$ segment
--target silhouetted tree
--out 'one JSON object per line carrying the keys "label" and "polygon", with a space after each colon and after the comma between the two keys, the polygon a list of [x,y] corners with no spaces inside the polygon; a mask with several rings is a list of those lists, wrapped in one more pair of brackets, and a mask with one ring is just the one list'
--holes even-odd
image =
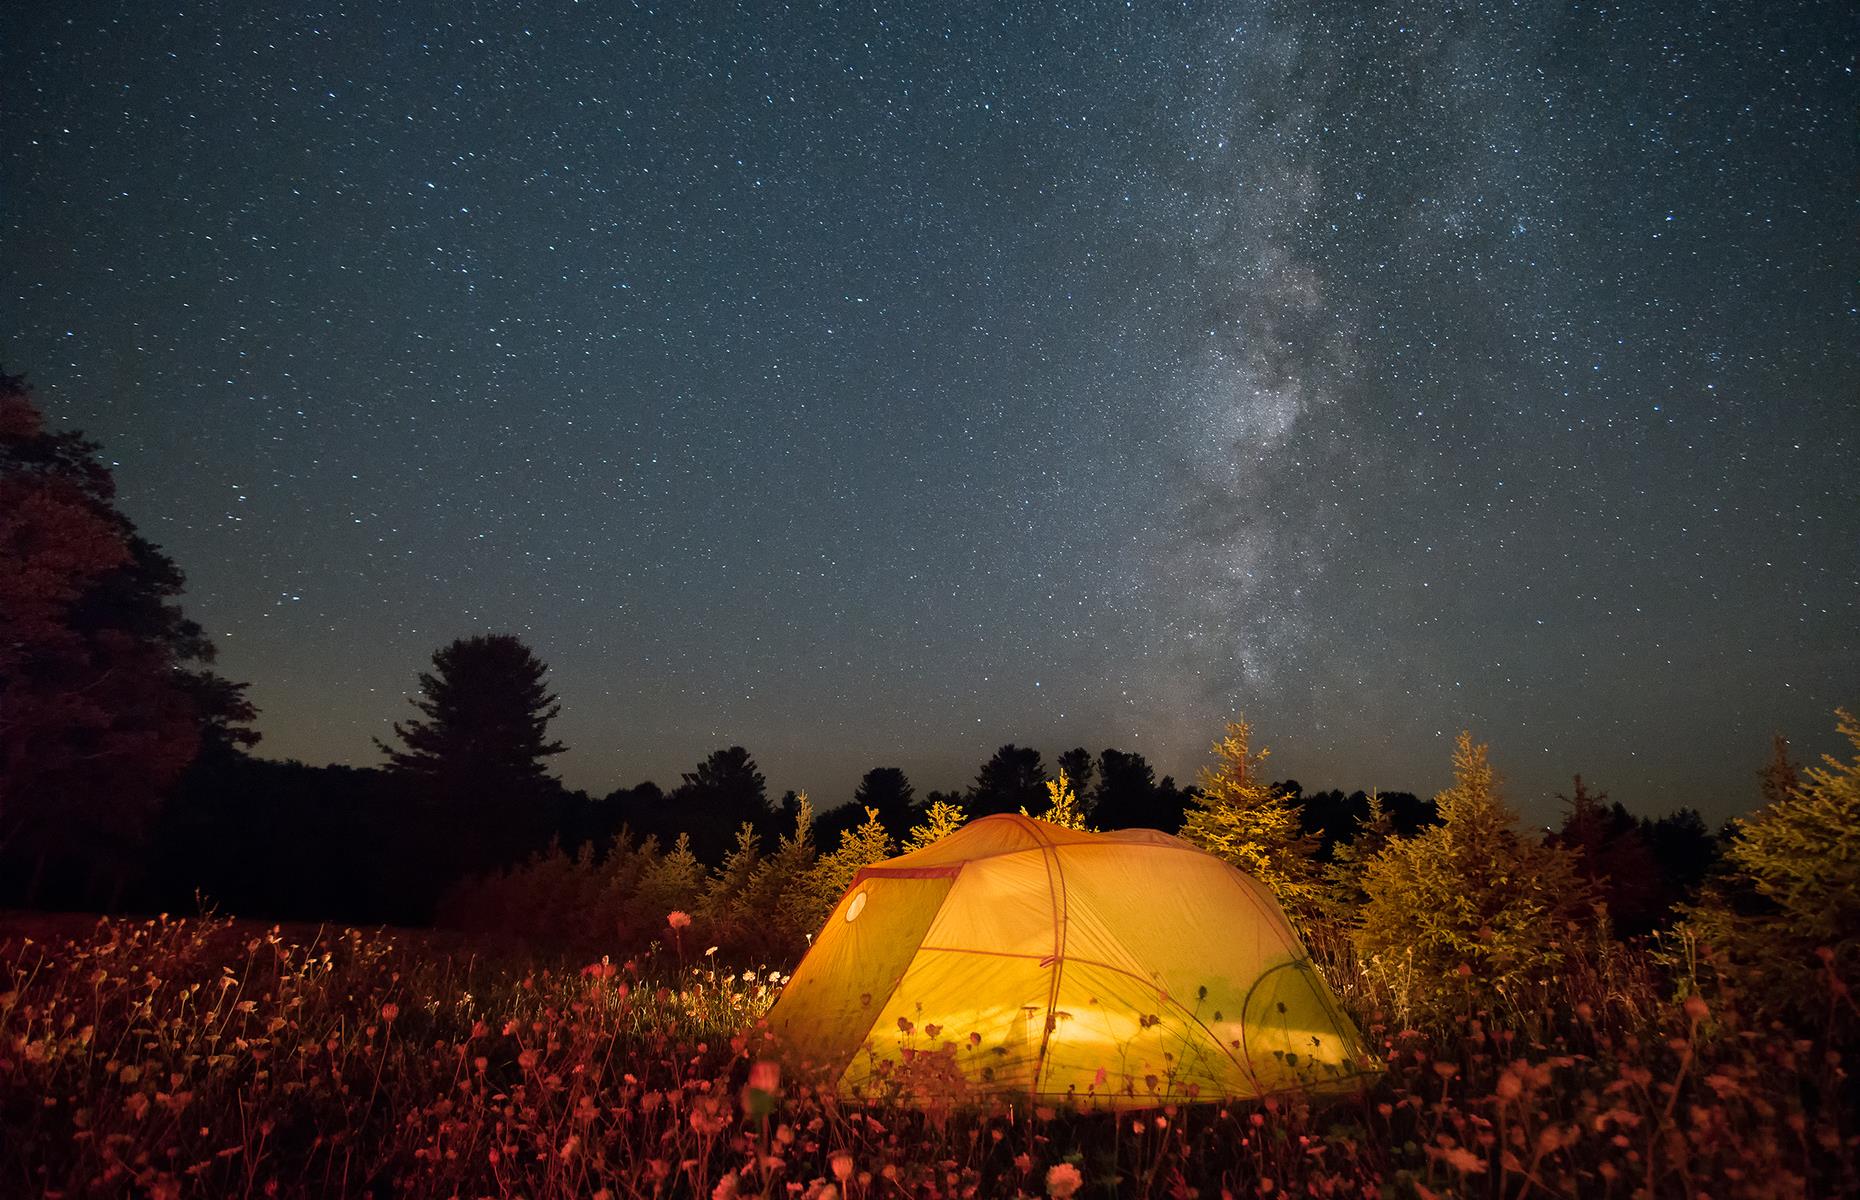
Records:
{"label": "silhouetted tree", "polygon": [[1081,746],[1064,752],[1056,760],[1056,768],[1065,773],[1074,792],[1082,804],[1088,806],[1094,790],[1093,785],[1096,771],[1093,757],[1089,750]]}
{"label": "silhouetted tree", "polygon": [[1761,806],[1766,808],[1789,799],[1796,791],[1800,783],[1799,773],[1789,754],[1790,743],[1784,734],[1777,732],[1772,735],[1771,754],[1764,767],[1759,773]]}
{"label": "silhouetted tree", "polygon": [[801,792],[791,789],[785,792],[779,802],[773,806],[770,829],[766,831],[771,841],[787,835],[796,828],[800,815],[800,807],[805,798]]}
{"label": "silhouetted tree", "polygon": [[1679,905],[1696,899],[1702,885],[1720,860],[1721,844],[1697,810],[1683,808],[1655,819],[1642,819],[1640,833],[1659,868],[1665,890],[1662,900],[1663,909],[1670,911]]}
{"label": "silhouetted tree", "polygon": [[1427,828],[1439,825],[1442,819],[1437,798],[1423,800],[1411,792],[1379,792],[1377,798],[1386,811],[1396,836],[1411,837]]}
{"label": "silhouetted tree", "polygon": [[926,814],[931,807],[940,802],[946,805],[960,807],[964,804],[964,792],[957,790],[942,791],[932,790],[924,796],[919,808],[919,818]]}
{"label": "silhouetted tree", "polygon": [[1039,751],[1010,744],[1001,746],[982,767],[963,804],[972,818],[1037,809],[1045,803],[1047,774]]}
{"label": "silhouetted tree", "polygon": [[258,740],[245,726],[255,715],[242,690],[208,671],[215,647],[173,601],[184,585],[180,570],[116,509],[113,475],[97,458],[98,446],[74,432],[48,433],[23,379],[0,372],[0,882],[0,893],[15,902],[112,903],[128,879],[162,799],[205,743],[233,748]]}
{"label": "silhouetted tree", "polygon": [[385,771],[335,765],[318,766],[209,751],[198,758],[164,806],[158,823],[148,878],[132,892],[133,903],[146,910],[191,911],[197,892],[222,911],[264,919],[410,924],[430,917],[432,883],[424,871],[407,872],[404,848],[419,831],[410,820],[404,792]]}
{"label": "silhouetted tree", "polygon": [[917,816],[917,791],[903,772],[896,767],[873,767],[859,783],[859,788],[852,796],[852,804],[860,809],[878,809],[878,820],[894,841],[902,841]]}
{"label": "silhouetted tree", "polygon": [[1369,796],[1361,790],[1347,794],[1339,789],[1305,794],[1296,780],[1289,780],[1278,785],[1282,794],[1299,810],[1302,831],[1316,840],[1315,859],[1325,862],[1331,861],[1337,846],[1350,840],[1364,823],[1373,820]]}
{"label": "silhouetted tree", "polygon": [[547,770],[546,759],[565,750],[563,744],[548,738],[547,727],[560,708],[544,681],[548,669],[518,637],[499,634],[460,638],[434,652],[432,671],[419,674],[420,696],[409,701],[423,718],[393,725],[399,749],[377,739],[377,744],[388,756],[388,771],[411,787],[423,806],[435,844],[443,848],[438,863],[449,879],[513,862],[545,845],[557,824],[561,788]]}
{"label": "silhouetted tree", "polygon": [[[1096,785],[1090,794],[1088,811],[1093,822],[1102,829],[1163,828],[1159,821],[1167,816],[1159,811],[1155,772],[1142,755],[1108,748],[1099,754]],[[1175,824],[1179,828],[1179,813]]]}
{"label": "silhouetted tree", "polygon": [[678,831],[671,820],[666,803],[666,793],[654,782],[649,780],[628,788],[617,789],[606,796],[600,804],[606,813],[605,819],[616,838],[622,829],[634,837],[652,836],[665,845],[674,840]]}
{"label": "silhouetted tree", "polygon": [[1576,870],[1605,905],[1615,931],[1624,937],[1649,933],[1661,922],[1666,904],[1658,865],[1641,836],[1639,821],[1617,802],[1609,805],[1606,793],[1590,793],[1580,775],[1575,776],[1572,796],[1559,796],[1569,807],[1562,826],[1551,840],[1576,854]]}
{"label": "silhouetted tree", "polygon": [[677,830],[690,834],[692,851],[704,864],[718,865],[730,851],[738,827],[746,821],[761,832],[770,829],[773,816],[766,799],[766,780],[745,748],[734,746],[713,752],[693,772],[685,774],[679,787],[673,791],[667,806]]}

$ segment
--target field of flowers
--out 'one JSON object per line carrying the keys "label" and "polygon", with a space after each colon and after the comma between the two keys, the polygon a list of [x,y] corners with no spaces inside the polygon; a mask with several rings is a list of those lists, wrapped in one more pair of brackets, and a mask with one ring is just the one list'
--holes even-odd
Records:
{"label": "field of flowers", "polygon": [[1401,997],[1323,951],[1340,993],[1389,1065],[1384,1081],[1357,1099],[1318,1102],[1301,1097],[1110,1116],[1007,1105],[925,1112],[849,1103],[776,1069],[757,1020],[779,989],[779,973],[721,965],[699,948],[672,942],[634,961],[549,966],[478,957],[469,946],[414,934],[258,927],[226,919],[101,920],[68,934],[0,935],[0,1196],[36,1196],[797,1197],[806,1200],[899,1196],[1827,1196],[1860,1194],[1850,1080],[1839,1054],[1814,1033],[1750,1023],[1730,985],[1676,1002],[1673,975],[1634,950],[1572,963],[1552,988],[1421,1028],[1395,1021]]}

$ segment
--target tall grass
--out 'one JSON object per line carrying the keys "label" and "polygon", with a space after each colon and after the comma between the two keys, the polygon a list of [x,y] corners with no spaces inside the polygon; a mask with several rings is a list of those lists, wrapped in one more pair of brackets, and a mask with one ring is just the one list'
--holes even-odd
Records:
{"label": "tall grass", "polygon": [[725,969],[696,947],[659,948],[637,960],[548,967],[478,960],[466,947],[347,929],[290,935],[222,920],[107,921],[55,945],[26,941],[0,959],[0,1195],[553,1197],[760,1196],[818,1200],[1032,1194],[1158,1196],[1825,1196],[1860,1193],[1847,1067],[1822,1035],[1749,1021],[1730,986],[1677,1003],[1671,975],[1638,950],[1580,955],[1556,982],[1423,1024],[1403,1010],[1398,971],[1362,969],[1341,946],[1318,945],[1341,994],[1390,1066],[1384,1081],[1359,1098],[1321,1103],[1300,1096],[1110,1116],[997,1102],[922,1112],[847,1104],[812,1081],[781,1076],[758,1020],[780,984],[766,969]]}

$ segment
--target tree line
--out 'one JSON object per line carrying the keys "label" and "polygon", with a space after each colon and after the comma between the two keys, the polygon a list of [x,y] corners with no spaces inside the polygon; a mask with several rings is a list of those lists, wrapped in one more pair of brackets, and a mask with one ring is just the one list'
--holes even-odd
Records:
{"label": "tree line", "polygon": [[[1003,744],[962,791],[919,794],[900,768],[873,767],[846,804],[820,812],[802,793],[772,801],[752,755],[740,745],[717,749],[667,791],[650,781],[597,796],[565,788],[548,765],[564,748],[548,731],[559,710],[542,661],[516,636],[475,634],[440,647],[374,769],[260,759],[246,688],[214,673],[212,642],[179,608],[182,572],[116,508],[113,477],[81,434],[50,432],[22,379],[0,373],[0,904],[174,910],[205,902],[254,916],[377,923],[442,922],[541,944],[626,946],[689,936],[749,954],[792,956],[861,865],[931,841],[974,818],[1015,811],[1082,828],[1151,827],[1178,834],[1258,877],[1311,936],[1336,937],[1423,1006],[1450,990],[1520,984],[1554,969],[1580,930],[1603,939],[1672,927],[1748,958],[1779,957],[1777,971],[1804,988],[1829,971],[1852,977],[1860,909],[1860,759],[1801,770],[1779,737],[1755,787],[1758,812],[1714,833],[1694,810],[1640,817],[1575,778],[1558,830],[1528,831],[1505,804],[1485,747],[1461,736],[1452,786],[1429,800],[1407,793],[1305,791],[1296,781],[1271,779],[1244,720],[1227,727],[1193,785],[1179,786],[1135,752],[1069,748],[1050,770],[1038,749]],[[1860,752],[1860,726],[1842,712],[1838,726]]]}

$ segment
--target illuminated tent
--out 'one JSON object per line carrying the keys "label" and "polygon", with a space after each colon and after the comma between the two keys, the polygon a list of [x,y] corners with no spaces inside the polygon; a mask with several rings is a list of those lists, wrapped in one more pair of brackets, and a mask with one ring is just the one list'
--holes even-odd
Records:
{"label": "illuminated tent", "polygon": [[768,1016],[786,1057],[831,1074],[841,1094],[926,1103],[1002,1096],[1116,1109],[1256,1095],[1302,1087],[1326,1091],[1353,1089],[1375,1066],[1270,893],[1254,879],[1180,839],[1149,829],[1086,834],[1015,814],[980,818],[927,848],[862,869],[837,905]]}

